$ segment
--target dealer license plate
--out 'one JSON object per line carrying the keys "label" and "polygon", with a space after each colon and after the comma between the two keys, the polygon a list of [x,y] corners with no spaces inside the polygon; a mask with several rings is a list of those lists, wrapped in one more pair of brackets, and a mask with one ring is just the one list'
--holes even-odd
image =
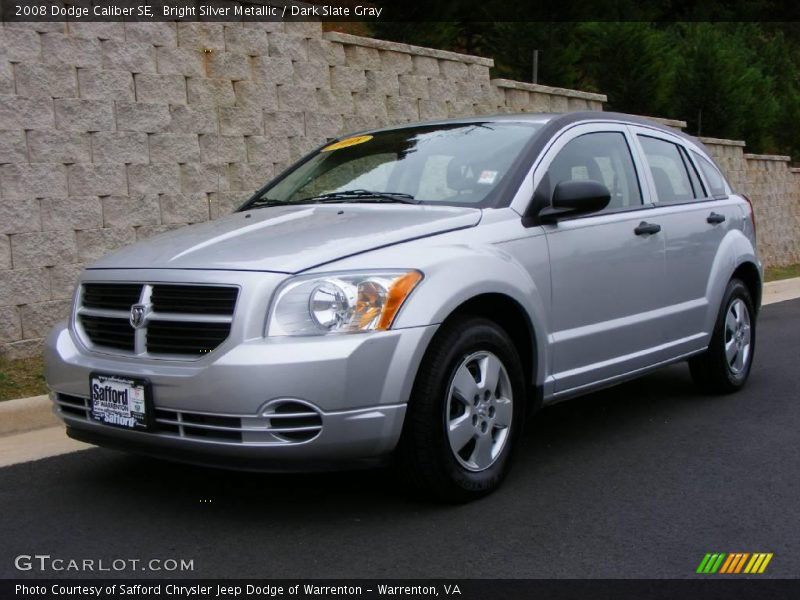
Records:
{"label": "dealer license plate", "polygon": [[110,425],[128,429],[147,429],[149,425],[149,384],[146,380],[142,380],[113,375],[92,373],[90,377],[90,397],[91,415],[94,420]]}

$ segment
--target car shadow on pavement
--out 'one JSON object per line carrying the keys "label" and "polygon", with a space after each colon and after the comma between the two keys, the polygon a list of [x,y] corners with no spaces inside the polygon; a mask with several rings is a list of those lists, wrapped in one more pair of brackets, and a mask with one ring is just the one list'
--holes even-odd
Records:
{"label": "car shadow on pavement", "polygon": [[[150,505],[178,501],[187,506],[195,506],[209,513],[229,513],[231,506],[244,513],[281,508],[282,514],[300,513],[322,502],[332,505],[379,506],[382,511],[399,504],[415,506],[424,510],[436,510],[437,506],[405,492],[391,468],[325,473],[278,474],[230,471],[181,464],[105,450],[90,450],[81,454],[80,480],[112,495],[120,494],[137,496],[140,503]],[[714,402],[713,398],[703,398],[694,388],[685,365],[676,365],[631,382],[553,406],[539,412],[527,425],[513,474],[505,487],[513,486],[516,479],[533,477],[530,472],[553,463],[564,465],[568,459],[597,445],[612,442],[649,423],[665,421],[677,411],[696,410],[697,402]]]}

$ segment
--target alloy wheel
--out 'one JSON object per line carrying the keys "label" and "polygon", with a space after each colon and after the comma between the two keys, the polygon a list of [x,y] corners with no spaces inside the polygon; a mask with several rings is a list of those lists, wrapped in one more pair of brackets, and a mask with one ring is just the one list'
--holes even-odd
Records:
{"label": "alloy wheel", "polygon": [[728,367],[734,375],[740,375],[747,367],[750,356],[751,346],[751,325],[749,311],[744,301],[737,297],[729,306],[725,321],[724,338],[725,356]]}
{"label": "alloy wheel", "polygon": [[482,471],[492,466],[500,456],[509,438],[513,414],[513,392],[507,371],[501,360],[493,352],[479,351],[464,358],[456,369],[448,390],[446,419],[447,437],[454,456],[465,469],[475,472]]}

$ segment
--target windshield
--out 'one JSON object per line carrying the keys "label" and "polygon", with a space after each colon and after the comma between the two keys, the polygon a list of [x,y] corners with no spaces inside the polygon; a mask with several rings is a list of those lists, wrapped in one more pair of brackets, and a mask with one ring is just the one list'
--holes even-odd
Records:
{"label": "windshield", "polygon": [[241,210],[288,203],[345,202],[393,202],[485,206],[490,203],[492,193],[508,174],[522,150],[541,125],[536,123],[512,122],[479,122],[430,125],[396,129],[345,138],[328,145],[267,188],[243,206]]}

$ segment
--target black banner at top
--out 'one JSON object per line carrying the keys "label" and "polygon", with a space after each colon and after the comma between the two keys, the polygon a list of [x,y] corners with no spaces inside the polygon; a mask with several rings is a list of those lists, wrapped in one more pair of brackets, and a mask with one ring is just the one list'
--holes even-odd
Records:
{"label": "black banner at top", "polygon": [[470,23],[504,21],[508,22],[531,21],[545,22],[552,21],[747,21],[800,22],[800,3],[788,0],[596,0],[591,2],[569,3],[558,0],[547,0],[515,2],[507,0],[314,0],[308,2],[294,2],[290,0],[0,0],[1,18],[4,22],[25,21],[204,21],[215,22],[260,21],[403,22],[457,22]]}

